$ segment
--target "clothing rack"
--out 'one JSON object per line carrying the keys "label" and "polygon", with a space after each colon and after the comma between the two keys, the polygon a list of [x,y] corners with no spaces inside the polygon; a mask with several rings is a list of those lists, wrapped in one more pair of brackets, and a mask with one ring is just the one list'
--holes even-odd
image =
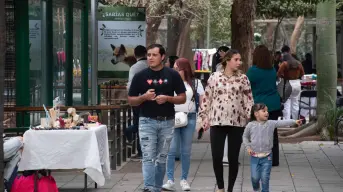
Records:
{"label": "clothing rack", "polygon": [[192,51],[204,51],[213,49],[215,48],[212,48],[208,49],[192,49]]}

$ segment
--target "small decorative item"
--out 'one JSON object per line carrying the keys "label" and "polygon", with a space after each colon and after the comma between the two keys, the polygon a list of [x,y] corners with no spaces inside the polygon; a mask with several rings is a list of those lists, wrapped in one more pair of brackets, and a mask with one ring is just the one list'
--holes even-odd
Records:
{"label": "small decorative item", "polygon": [[59,120],[58,120],[60,124],[60,128],[65,128],[65,124],[64,120],[60,117],[59,116]]}
{"label": "small decorative item", "polygon": [[71,128],[72,126],[71,127],[72,123],[72,119],[70,118],[69,118],[65,120],[65,126],[63,127],[67,128]]}
{"label": "small decorative item", "polygon": [[98,116],[93,116],[89,115],[88,117],[88,121],[91,122],[98,122]]}
{"label": "small decorative item", "polygon": [[60,115],[60,108],[61,102],[59,97],[56,97],[53,101],[53,107],[56,113],[57,119]]}
{"label": "small decorative item", "polygon": [[76,109],[74,108],[68,108],[67,110],[68,116],[72,117],[71,118],[71,122],[70,127],[73,127],[78,125],[81,121],[81,120],[80,116],[76,113]]}
{"label": "small decorative item", "polygon": [[46,114],[46,118],[45,125],[41,125],[46,128],[50,126],[50,124],[51,118],[49,113],[45,105],[43,103],[43,107],[44,109]]}

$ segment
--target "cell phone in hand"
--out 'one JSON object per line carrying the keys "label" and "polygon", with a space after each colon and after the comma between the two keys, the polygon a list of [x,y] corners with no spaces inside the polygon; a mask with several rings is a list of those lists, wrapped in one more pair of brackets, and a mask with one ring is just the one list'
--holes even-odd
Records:
{"label": "cell phone in hand", "polygon": [[202,127],[198,132],[198,140],[200,140],[202,138],[204,130]]}

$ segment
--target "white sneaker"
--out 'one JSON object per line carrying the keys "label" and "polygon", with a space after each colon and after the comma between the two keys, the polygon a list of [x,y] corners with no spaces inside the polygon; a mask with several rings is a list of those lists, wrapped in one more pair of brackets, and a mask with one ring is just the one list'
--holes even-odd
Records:
{"label": "white sneaker", "polygon": [[180,185],[183,191],[190,191],[190,186],[186,180],[181,180],[180,183]]}
{"label": "white sneaker", "polygon": [[167,183],[162,186],[163,189],[169,191],[174,191],[175,189],[175,185],[174,181],[170,180],[168,180]]}

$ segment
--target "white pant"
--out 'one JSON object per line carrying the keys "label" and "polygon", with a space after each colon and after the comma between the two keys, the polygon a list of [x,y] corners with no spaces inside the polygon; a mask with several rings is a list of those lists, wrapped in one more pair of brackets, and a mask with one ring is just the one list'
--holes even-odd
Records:
{"label": "white pant", "polygon": [[301,90],[301,81],[299,80],[289,80],[290,84],[292,87],[292,92],[290,96],[284,105],[283,116],[285,120],[293,118],[294,119],[298,119],[299,107],[299,101]]}
{"label": "white pant", "polygon": [[226,137],[224,149],[223,162],[226,162],[227,164],[228,160],[228,137]]}

